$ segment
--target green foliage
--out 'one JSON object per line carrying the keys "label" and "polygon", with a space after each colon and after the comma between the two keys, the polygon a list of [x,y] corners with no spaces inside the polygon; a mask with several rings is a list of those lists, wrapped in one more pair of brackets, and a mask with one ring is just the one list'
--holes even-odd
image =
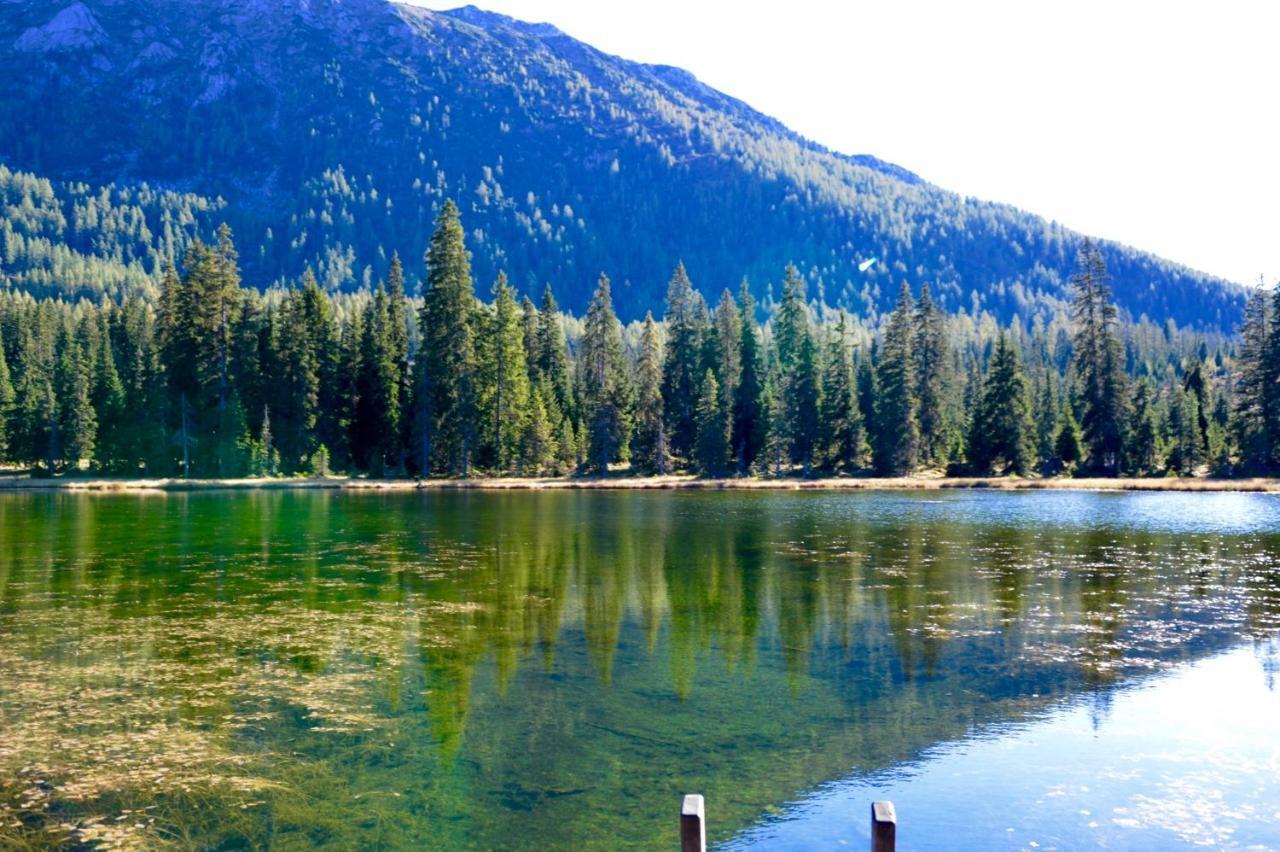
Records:
{"label": "green foliage", "polygon": [[919,450],[915,367],[912,326],[913,302],[909,287],[903,282],[897,306],[890,316],[884,332],[876,383],[874,460],[877,470],[884,475],[905,475],[916,467]]}
{"label": "green foliage", "polygon": [[728,460],[728,447],[730,422],[726,407],[721,404],[718,383],[712,370],[708,368],[705,373],[699,391],[696,418],[697,433],[695,458],[698,470],[705,476],[723,476]]}
{"label": "green foliage", "polygon": [[1035,464],[1035,427],[1031,413],[1030,387],[1017,353],[1006,334],[1002,334],[997,343],[984,383],[980,402],[973,418],[968,443],[968,460],[976,471],[986,473],[994,470],[1009,471],[1022,475],[1030,473]]}
{"label": "green foliage", "polygon": [[609,278],[602,275],[587,315],[581,346],[579,369],[583,417],[586,428],[586,468],[597,474],[607,474],[610,464],[625,460],[631,433],[630,408],[630,388],[623,350],[620,324],[613,310]]}
{"label": "green foliage", "polygon": [[1090,467],[1099,472],[1114,474],[1119,473],[1125,414],[1124,395],[1125,391],[1124,354],[1116,329],[1118,314],[1111,297],[1105,260],[1097,247],[1087,240],[1079,252],[1079,270],[1072,278],[1072,317],[1075,323],[1073,344],[1077,373],[1080,377],[1083,414],[1081,423]]}

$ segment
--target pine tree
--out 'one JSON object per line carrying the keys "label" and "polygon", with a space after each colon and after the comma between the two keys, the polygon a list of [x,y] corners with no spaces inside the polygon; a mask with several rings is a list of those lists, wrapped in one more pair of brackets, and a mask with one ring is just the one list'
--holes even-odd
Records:
{"label": "pine tree", "polygon": [[854,380],[851,352],[848,342],[847,315],[841,310],[836,330],[829,338],[822,387],[821,414],[822,454],[826,464],[835,469],[856,467],[860,461],[864,439]]}
{"label": "pine tree", "polygon": [[1072,278],[1072,319],[1075,325],[1073,344],[1076,369],[1081,381],[1083,410],[1082,428],[1090,466],[1100,472],[1114,474],[1119,472],[1124,420],[1124,360],[1122,346],[1115,330],[1119,318],[1112,300],[1105,263],[1100,251],[1087,239],[1079,252],[1079,270]]}
{"label": "pine tree", "polygon": [[661,388],[662,382],[662,353],[656,324],[650,312],[646,317],[641,336],[641,349],[637,366],[635,428],[632,440],[632,463],[637,470],[654,474],[665,474],[670,468]]}
{"label": "pine tree", "polygon": [[901,288],[897,305],[886,323],[877,374],[878,395],[876,399],[874,457],[876,468],[882,475],[899,476],[910,474],[917,466],[919,441],[916,412],[915,383],[912,324],[913,305],[910,291],[905,282]]}
{"label": "pine tree", "polygon": [[609,279],[602,274],[588,311],[581,346],[580,362],[583,418],[586,431],[586,467],[599,475],[607,474],[610,463],[625,460],[630,437],[631,425],[629,421],[630,395],[621,336],[621,326],[613,310]]}
{"label": "pine tree", "polygon": [[718,387],[714,372],[709,367],[705,373],[699,391],[696,419],[697,423],[697,438],[695,448],[695,459],[698,470],[705,476],[719,476],[723,474],[728,458],[729,420],[726,416],[725,407],[721,405]]}
{"label": "pine tree", "polygon": [[753,467],[763,447],[767,426],[767,419],[762,408],[761,396],[763,391],[763,363],[760,350],[760,339],[755,317],[755,302],[744,279],[739,300],[739,377],[733,400],[733,421],[731,447],[740,474],[745,474]]}
{"label": "pine tree", "polygon": [[662,388],[667,429],[673,453],[682,458],[689,458],[695,443],[697,399],[703,372],[704,337],[708,326],[705,301],[693,288],[682,263],[679,263],[668,285],[665,321],[667,335]]}
{"label": "pine tree", "polygon": [[427,270],[426,287],[419,320],[422,343],[420,355],[423,368],[419,392],[422,423],[418,433],[420,465],[423,472],[438,471],[453,475],[469,475],[472,454],[474,450],[474,340],[472,323],[475,301],[469,260],[458,210],[452,200],[447,200],[441,210],[425,259]]}
{"label": "pine tree", "polygon": [[1022,369],[1020,358],[1007,333],[1001,333],[983,387],[981,399],[974,415],[968,445],[968,460],[975,470],[986,473],[997,467],[1025,476],[1032,470],[1035,460],[1035,428],[1031,413],[1030,385]]}
{"label": "pine tree", "polygon": [[919,459],[925,465],[945,465],[947,458],[949,423],[945,396],[950,358],[944,316],[932,298],[930,288],[925,284],[916,303],[914,317],[913,352],[915,357],[917,413],[919,428]]}

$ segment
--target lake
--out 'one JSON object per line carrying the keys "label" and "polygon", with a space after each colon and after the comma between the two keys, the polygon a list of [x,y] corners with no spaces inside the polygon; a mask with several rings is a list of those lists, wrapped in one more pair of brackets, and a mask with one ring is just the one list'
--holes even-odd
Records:
{"label": "lake", "polygon": [[1280,496],[1223,493],[445,492],[281,492],[86,495],[51,492],[0,494],[0,848],[102,845],[195,848],[676,848],[681,794],[706,794],[709,840],[733,848],[866,848],[870,800],[895,801],[900,849],[1276,847],[1280,835]]}

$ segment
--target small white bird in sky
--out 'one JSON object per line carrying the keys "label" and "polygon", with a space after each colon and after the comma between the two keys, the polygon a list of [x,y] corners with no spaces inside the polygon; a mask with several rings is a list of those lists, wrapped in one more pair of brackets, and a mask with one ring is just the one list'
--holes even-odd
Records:
{"label": "small white bird in sky", "polygon": [[877,258],[875,257],[865,260],[858,264],[858,268],[859,272],[865,272],[877,262]]}

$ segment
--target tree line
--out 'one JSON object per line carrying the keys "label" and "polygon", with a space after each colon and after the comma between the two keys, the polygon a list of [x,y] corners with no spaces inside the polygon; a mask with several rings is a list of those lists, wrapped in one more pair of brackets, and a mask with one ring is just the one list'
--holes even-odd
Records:
{"label": "tree line", "polygon": [[425,254],[423,294],[410,297],[398,256],[372,293],[329,295],[308,271],[296,288],[263,292],[242,286],[237,251],[225,225],[211,244],[194,242],[177,268],[166,266],[155,297],[70,301],[0,293],[0,460],[50,473],[87,470],[118,475],[219,477],[343,473],[379,476],[558,475],[690,471],[709,476],[943,472],[971,474],[1089,472],[1099,474],[1265,473],[1280,467],[1280,296],[1252,295],[1240,342],[1215,347],[1185,331],[1124,325],[1113,302],[1102,253],[1087,242],[1078,256],[1069,321],[1058,327],[974,328],[942,310],[926,284],[916,293],[904,282],[894,310],[876,327],[808,297],[806,279],[790,265],[776,307],[762,318],[746,284],[709,306],[680,265],[669,280],[664,317],[623,326],[614,310],[610,279],[601,275],[584,318],[563,315],[549,285],[537,305],[498,273],[489,302],[477,297],[458,209],[445,203]]}

